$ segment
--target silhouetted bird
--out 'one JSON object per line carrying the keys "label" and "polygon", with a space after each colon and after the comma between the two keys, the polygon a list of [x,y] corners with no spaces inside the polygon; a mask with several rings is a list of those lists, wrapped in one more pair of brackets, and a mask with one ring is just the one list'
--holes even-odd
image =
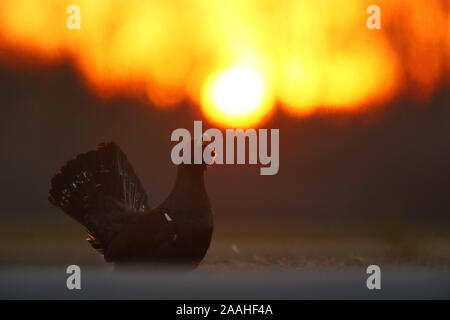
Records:
{"label": "silhouetted bird", "polygon": [[174,188],[164,202],[152,210],[147,203],[147,195],[126,156],[114,142],[100,144],[97,150],[78,155],[74,160],[69,161],[51,181],[49,201],[87,228],[88,240],[93,247],[103,254],[106,261],[122,264],[180,264],[194,267],[198,265],[205,255],[210,244],[213,228],[213,223],[211,207],[204,185],[204,174],[207,164],[179,164]]}

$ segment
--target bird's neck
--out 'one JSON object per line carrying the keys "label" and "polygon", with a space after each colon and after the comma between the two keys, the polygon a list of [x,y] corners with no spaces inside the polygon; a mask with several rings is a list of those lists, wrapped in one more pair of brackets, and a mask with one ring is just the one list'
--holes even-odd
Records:
{"label": "bird's neck", "polygon": [[199,165],[182,165],[184,164],[178,166],[177,175],[174,188],[165,202],[166,209],[175,210],[180,210],[184,208],[190,208],[209,207],[209,202],[204,183],[204,168]]}

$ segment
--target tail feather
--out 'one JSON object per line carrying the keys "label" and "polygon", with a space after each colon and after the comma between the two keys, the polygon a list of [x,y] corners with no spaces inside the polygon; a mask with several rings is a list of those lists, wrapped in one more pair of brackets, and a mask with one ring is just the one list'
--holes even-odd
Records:
{"label": "tail feather", "polygon": [[87,228],[89,235],[89,241],[93,247],[103,253],[107,244],[129,218],[139,212],[143,212],[148,209],[147,196],[140,182],[126,156],[115,143],[103,143],[98,146],[97,150],[78,155],[74,160],[70,160],[52,179],[49,200],[54,205],[60,208]]}

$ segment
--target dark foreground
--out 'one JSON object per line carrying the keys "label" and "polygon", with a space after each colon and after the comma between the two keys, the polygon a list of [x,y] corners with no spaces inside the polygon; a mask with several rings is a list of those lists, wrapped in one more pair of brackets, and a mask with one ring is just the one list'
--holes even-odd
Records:
{"label": "dark foreground", "polygon": [[179,299],[183,300],[196,299],[360,299],[450,299],[450,271],[419,268],[382,269],[382,290],[368,290],[366,286],[367,275],[362,268],[348,268],[341,270],[319,270],[279,272],[199,272],[127,270],[117,271],[102,268],[92,267],[82,269],[81,290],[68,290],[66,286],[67,275],[64,268],[56,268],[0,269],[0,299]]}
{"label": "dark foreground", "polygon": [[[175,269],[115,269],[113,265],[106,264],[98,253],[94,251],[85,240],[84,230],[70,220],[62,220],[59,224],[53,221],[44,224],[32,222],[0,225],[0,299],[233,299],[450,299],[450,236],[443,232],[422,232],[424,226],[408,233],[396,231],[384,235],[370,234],[368,230],[354,228],[336,228],[327,230],[322,226],[305,228],[285,226],[277,229],[272,225],[264,229],[262,223],[252,227],[248,224],[243,228],[218,226],[208,253],[197,270],[188,272]],[[367,267],[374,264],[381,267],[381,290],[369,290],[365,284],[369,276],[366,272]],[[78,265],[81,269],[81,290],[68,290],[66,268],[70,265]],[[363,231],[359,234],[354,233],[359,230]],[[384,232],[386,228],[378,228]]]}

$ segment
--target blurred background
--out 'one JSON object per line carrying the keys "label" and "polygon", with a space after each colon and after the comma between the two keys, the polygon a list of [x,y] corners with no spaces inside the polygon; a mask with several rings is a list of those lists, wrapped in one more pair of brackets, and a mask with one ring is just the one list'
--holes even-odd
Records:
{"label": "blurred background", "polygon": [[[102,258],[83,240],[86,236],[82,227],[47,202],[50,179],[66,161],[104,141],[116,141],[129,158],[148,193],[151,205],[157,205],[167,196],[174,182],[176,167],[170,162],[170,133],[177,128],[193,129],[193,120],[203,120],[203,128],[280,128],[280,170],[276,176],[259,176],[259,165],[217,165],[207,170],[206,183],[215,214],[215,230],[212,244],[200,270],[338,268],[373,264],[449,268],[450,262],[450,25],[448,1],[380,1],[382,30],[368,30],[366,25],[368,1],[296,1],[277,2],[267,1],[172,1],[39,1],[5,0],[0,3],[0,154],[1,180],[0,267],[71,265],[103,266]],[[81,30],[68,30],[66,7],[75,2],[81,7]]]}

